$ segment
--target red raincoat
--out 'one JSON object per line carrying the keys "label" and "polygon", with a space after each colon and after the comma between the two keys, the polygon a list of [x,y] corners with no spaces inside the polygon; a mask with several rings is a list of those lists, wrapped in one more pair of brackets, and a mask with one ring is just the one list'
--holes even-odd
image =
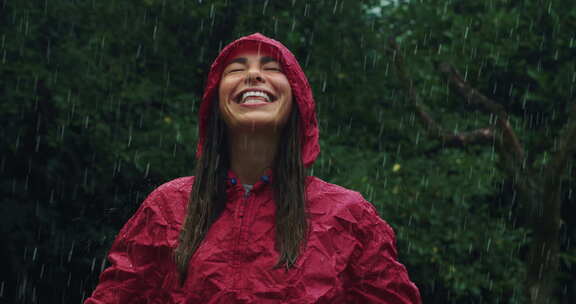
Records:
{"label": "red raincoat", "polygon": [[[184,219],[194,177],[186,177],[170,181],[153,191],[119,233],[109,253],[110,266],[100,275],[100,283],[85,304],[116,303],[385,303],[420,303],[419,291],[409,278],[405,267],[398,262],[394,233],[390,226],[379,217],[373,206],[358,193],[323,181],[314,177],[308,177],[306,189],[310,228],[309,238],[294,267],[287,271],[283,268],[274,268],[279,256],[274,247],[274,221],[275,207],[270,177],[264,176],[247,195],[240,181],[230,171],[227,181],[227,205],[222,214],[209,230],[203,242],[190,261],[187,280],[182,288],[178,284],[178,273],[172,257]],[[233,42],[224,49],[212,65],[201,107],[199,152],[204,143],[209,105],[215,98],[221,73],[230,54],[243,45],[257,43],[275,52],[292,87],[294,99],[300,111],[300,120],[304,130],[303,161],[307,167],[313,163],[319,152],[317,123],[312,92],[305,76],[294,56],[281,43],[259,34],[253,34]]]}

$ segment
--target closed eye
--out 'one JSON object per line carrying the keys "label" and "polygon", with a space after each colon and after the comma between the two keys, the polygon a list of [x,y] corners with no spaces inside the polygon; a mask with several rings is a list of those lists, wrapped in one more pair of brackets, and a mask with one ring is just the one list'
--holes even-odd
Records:
{"label": "closed eye", "polygon": [[245,69],[237,68],[235,69],[231,69],[227,71],[227,73],[240,72],[244,70]]}
{"label": "closed eye", "polygon": [[281,72],[282,70],[281,68],[277,67],[267,67],[265,68],[264,69],[264,70],[273,71],[277,71]]}

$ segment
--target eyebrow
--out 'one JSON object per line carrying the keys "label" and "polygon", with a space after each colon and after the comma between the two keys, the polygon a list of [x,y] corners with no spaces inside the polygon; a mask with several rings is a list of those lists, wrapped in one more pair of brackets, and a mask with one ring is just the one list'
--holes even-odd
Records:
{"label": "eyebrow", "polygon": [[229,65],[235,63],[245,64],[247,63],[247,59],[243,57],[238,57],[240,58],[236,58],[231,61],[230,61]]}
{"label": "eyebrow", "polygon": [[260,62],[261,64],[265,64],[271,62],[277,62],[277,60],[269,56],[265,56],[261,58]]}
{"label": "eyebrow", "polygon": [[[260,61],[261,64],[265,64],[271,62],[277,62],[277,60],[269,56],[265,56],[261,58]],[[247,63],[247,59],[244,57],[239,57],[234,59],[228,64],[236,63],[245,64]]]}

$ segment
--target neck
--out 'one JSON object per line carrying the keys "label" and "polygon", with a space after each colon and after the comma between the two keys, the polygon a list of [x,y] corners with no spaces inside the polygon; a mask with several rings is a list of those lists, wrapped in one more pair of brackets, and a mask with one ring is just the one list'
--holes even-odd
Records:
{"label": "neck", "polygon": [[231,169],[238,177],[241,183],[248,184],[253,184],[257,182],[267,169],[272,167],[279,139],[278,134],[261,134],[249,131],[247,132],[230,132],[228,138],[229,145],[230,165]]}

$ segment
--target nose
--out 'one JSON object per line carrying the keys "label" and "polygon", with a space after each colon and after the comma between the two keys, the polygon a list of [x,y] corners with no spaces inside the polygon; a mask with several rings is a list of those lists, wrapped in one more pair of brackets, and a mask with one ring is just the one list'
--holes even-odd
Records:
{"label": "nose", "polygon": [[264,78],[263,78],[261,73],[259,69],[255,68],[253,68],[249,70],[245,81],[246,81],[247,84],[254,84],[264,82]]}

